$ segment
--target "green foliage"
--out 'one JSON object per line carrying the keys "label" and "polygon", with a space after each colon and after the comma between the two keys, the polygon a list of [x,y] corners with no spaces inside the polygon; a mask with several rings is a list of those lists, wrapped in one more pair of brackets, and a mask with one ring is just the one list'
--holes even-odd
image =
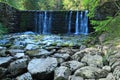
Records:
{"label": "green foliage", "polygon": [[118,16],[112,17],[108,17],[107,20],[97,21],[93,20],[91,21],[94,26],[95,32],[100,33],[105,32],[109,33],[110,37],[109,35],[109,38],[118,37],[120,36],[120,32],[119,34],[120,28],[120,14],[116,15]]}
{"label": "green foliage", "polygon": [[80,0],[63,0],[63,6],[64,4],[63,8],[66,10],[80,10],[81,6],[80,4]]}
{"label": "green foliage", "polygon": [[62,6],[61,0],[18,0],[20,1],[16,0],[0,0],[0,2],[3,2],[8,4],[17,9],[22,10],[55,10],[57,7]]}
{"label": "green foliage", "polygon": [[8,31],[7,30],[3,25],[4,24],[0,23],[0,36]]}

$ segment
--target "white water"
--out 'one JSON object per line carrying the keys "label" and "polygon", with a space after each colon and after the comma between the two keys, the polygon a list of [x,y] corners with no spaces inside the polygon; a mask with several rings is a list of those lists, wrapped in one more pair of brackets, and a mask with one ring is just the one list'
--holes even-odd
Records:
{"label": "white water", "polygon": [[72,20],[71,22],[72,16],[72,11],[70,11],[69,19],[68,26],[68,34],[72,33],[71,32],[71,26]]}
{"label": "white water", "polygon": [[[88,11],[87,10],[85,11],[80,11],[82,12],[78,11],[76,12],[70,11],[66,18],[67,22],[66,25],[67,23],[67,32],[65,33],[72,34],[70,33],[78,34],[82,34],[87,35],[88,33],[88,15],[87,17]],[[53,23],[52,18],[55,18],[51,16],[53,15],[52,12],[44,11],[42,12],[36,12],[35,14],[35,18],[34,16],[35,20],[35,32],[41,34],[51,34],[52,23],[52,21]],[[76,14],[74,18],[74,12]],[[59,22],[58,24],[60,24]],[[64,27],[63,25],[62,27]]]}
{"label": "white water", "polygon": [[77,11],[76,16],[76,21],[75,30],[75,34],[79,34],[79,11]]}
{"label": "white water", "polygon": [[88,11],[87,10],[83,12],[81,12],[77,11],[76,15],[76,19],[75,30],[75,34],[82,34],[87,35],[88,33],[88,15],[87,17]]}
{"label": "white water", "polygon": [[35,32],[41,34],[50,34],[51,32],[52,18],[52,14],[48,14],[48,12],[46,11],[42,13],[39,12],[35,14]]}

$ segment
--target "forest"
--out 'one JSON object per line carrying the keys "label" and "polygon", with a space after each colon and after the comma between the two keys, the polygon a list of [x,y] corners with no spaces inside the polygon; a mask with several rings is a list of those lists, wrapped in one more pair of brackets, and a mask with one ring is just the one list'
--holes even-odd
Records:
{"label": "forest", "polygon": [[0,0],[0,80],[120,80],[120,0]]}

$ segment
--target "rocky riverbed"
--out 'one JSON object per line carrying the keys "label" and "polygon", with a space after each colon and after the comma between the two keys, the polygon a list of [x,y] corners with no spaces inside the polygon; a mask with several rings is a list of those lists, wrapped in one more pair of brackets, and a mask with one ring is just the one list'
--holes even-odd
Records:
{"label": "rocky riverbed", "polygon": [[107,45],[102,45],[86,46],[90,44],[84,44],[84,41],[88,38],[85,36],[76,36],[70,35],[72,36],[44,35],[38,35],[32,32],[27,32],[23,33],[19,33],[7,35],[4,35],[0,40],[0,80],[119,80],[120,78],[120,54],[119,45],[115,46],[114,45],[113,43],[107,43]]}

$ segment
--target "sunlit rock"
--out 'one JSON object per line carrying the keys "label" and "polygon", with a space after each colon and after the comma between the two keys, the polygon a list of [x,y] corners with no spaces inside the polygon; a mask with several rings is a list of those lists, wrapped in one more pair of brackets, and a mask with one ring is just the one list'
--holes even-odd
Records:
{"label": "sunlit rock", "polygon": [[43,79],[47,79],[51,77],[53,77],[53,72],[57,66],[58,64],[57,60],[58,59],[49,57],[47,58],[33,59],[29,62],[28,67],[29,68],[27,68],[30,73],[35,77],[33,78]]}
{"label": "sunlit rock", "polygon": [[17,75],[21,73],[23,73],[27,71],[27,66],[28,60],[26,59],[19,59],[11,63],[10,64],[8,68],[8,71],[13,75]]}
{"label": "sunlit rock", "polygon": [[16,80],[33,80],[31,74],[27,72],[28,73],[25,73],[17,77]]}
{"label": "sunlit rock", "polygon": [[63,66],[59,66],[61,67],[56,68],[54,76],[54,80],[68,80],[69,77],[71,73],[69,69],[69,68]]}

